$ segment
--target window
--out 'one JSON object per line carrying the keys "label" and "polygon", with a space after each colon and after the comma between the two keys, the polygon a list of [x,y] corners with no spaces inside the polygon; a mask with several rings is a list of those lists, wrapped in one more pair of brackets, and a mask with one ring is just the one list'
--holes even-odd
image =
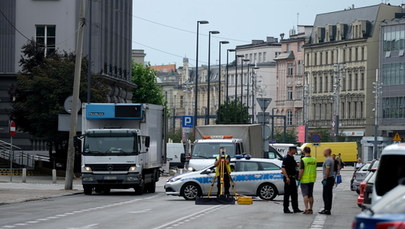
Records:
{"label": "window", "polygon": [[255,171],[259,171],[259,166],[257,162],[243,162],[241,161],[236,163],[236,171],[239,172],[244,172]]}
{"label": "window", "polygon": [[274,170],[278,170],[281,168],[276,165],[272,163],[261,162],[259,163],[260,165],[260,170],[267,171]]}
{"label": "window", "polygon": [[347,90],[350,91],[352,90],[352,75],[351,72],[348,76],[348,81]]}
{"label": "window", "polygon": [[332,49],[331,54],[331,64],[334,64],[334,52]]}
{"label": "window", "polygon": [[263,52],[263,60],[262,58],[263,62],[266,62],[266,52]]}
{"label": "window", "polygon": [[359,60],[358,57],[358,49],[356,46],[355,50],[354,61],[358,61]]}
{"label": "window", "polygon": [[405,63],[401,62],[399,63],[395,63],[385,64],[383,65],[382,74],[382,81],[384,85],[401,85],[405,84],[405,76],[404,78],[405,72]]}
{"label": "window", "polygon": [[291,47],[290,44],[287,44],[287,51],[291,51]]}
{"label": "window", "polygon": [[329,76],[326,75],[325,78],[325,84],[324,91],[325,93],[328,92],[328,88],[329,84],[328,85]]}
{"label": "window", "polygon": [[364,85],[365,81],[364,74],[362,71],[360,79],[360,90],[364,90]]}
{"label": "window", "polygon": [[317,53],[315,51],[314,56],[314,64],[315,66],[318,65]]}
{"label": "window", "polygon": [[287,87],[287,100],[293,100],[293,88],[291,87]]}
{"label": "window", "polygon": [[359,113],[359,118],[363,118],[364,116],[364,108],[362,100],[360,103],[359,101],[359,107],[360,113],[359,111],[360,115]]}
{"label": "window", "polygon": [[323,63],[323,52],[320,52],[320,60],[319,65],[322,65]]}
{"label": "window", "polygon": [[250,53],[249,56],[249,60],[252,61],[253,60],[252,57],[252,53]]}
{"label": "window", "polygon": [[366,59],[365,56],[365,48],[363,45],[361,48],[361,60],[365,60]]}
{"label": "window", "polygon": [[356,72],[354,78],[354,83],[353,88],[354,86],[353,90],[358,90],[358,75]]}
{"label": "window", "polygon": [[262,61],[262,53],[260,51],[259,56],[259,61],[257,62],[261,63]]}
{"label": "window", "polygon": [[36,42],[40,47],[44,48],[44,54],[45,56],[50,54],[54,52],[55,50],[55,43],[56,29],[55,25],[37,25],[36,28]]}
{"label": "window", "polygon": [[257,53],[254,53],[254,63],[257,63]]}
{"label": "window", "polygon": [[329,63],[329,51],[326,51],[325,56],[325,64],[328,65]]}
{"label": "window", "polygon": [[185,97],[181,96],[180,97],[180,108],[183,108],[184,104],[184,99],[183,98]]}
{"label": "window", "polygon": [[302,60],[298,60],[298,65],[297,74],[300,75],[300,76],[304,74],[304,70],[303,61]]}
{"label": "window", "polygon": [[383,114],[383,118],[405,118],[405,97],[390,97],[388,98],[383,98],[382,103]]}
{"label": "window", "polygon": [[290,126],[291,126],[293,122],[292,123],[293,117],[293,112],[290,110],[288,110],[287,113],[287,125]]}
{"label": "window", "polygon": [[298,99],[302,99],[303,95],[303,87],[296,87],[295,90],[295,98]]}
{"label": "window", "polygon": [[302,50],[303,45],[300,41],[297,46],[297,52],[301,52]]}
{"label": "window", "polygon": [[346,77],[341,80],[342,83],[341,87],[342,85],[342,91],[346,91]]}
{"label": "window", "polygon": [[317,93],[317,78],[315,75],[314,79],[313,88],[313,92],[316,93]]}
{"label": "window", "polygon": [[292,63],[288,63],[287,66],[287,76],[293,76],[293,64]]}
{"label": "window", "polygon": [[321,93],[323,92],[323,77],[321,77],[323,76],[319,77],[319,88],[318,92]]}

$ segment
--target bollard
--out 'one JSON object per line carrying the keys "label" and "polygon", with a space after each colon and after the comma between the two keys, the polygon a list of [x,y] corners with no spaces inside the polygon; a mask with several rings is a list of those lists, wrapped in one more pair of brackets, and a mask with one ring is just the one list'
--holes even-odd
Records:
{"label": "bollard", "polygon": [[26,183],[27,170],[28,169],[24,168],[22,170],[22,183]]}
{"label": "bollard", "polygon": [[52,169],[52,183],[55,184],[57,183],[56,169]]}

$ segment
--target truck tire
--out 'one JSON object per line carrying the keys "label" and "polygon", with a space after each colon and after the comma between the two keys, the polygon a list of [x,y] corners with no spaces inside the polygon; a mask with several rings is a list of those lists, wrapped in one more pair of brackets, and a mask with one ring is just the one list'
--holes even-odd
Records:
{"label": "truck tire", "polygon": [[104,194],[109,194],[111,190],[110,188],[103,188],[102,191]]}
{"label": "truck tire", "polygon": [[96,194],[101,194],[103,190],[102,189],[101,187],[96,187],[94,190]]}
{"label": "truck tire", "polygon": [[138,185],[134,188],[135,190],[135,194],[138,195],[142,195],[144,193],[145,189],[144,185]]}
{"label": "truck tire", "polygon": [[83,185],[84,193],[86,195],[91,195],[92,194],[92,190],[93,188],[92,187],[87,185]]}

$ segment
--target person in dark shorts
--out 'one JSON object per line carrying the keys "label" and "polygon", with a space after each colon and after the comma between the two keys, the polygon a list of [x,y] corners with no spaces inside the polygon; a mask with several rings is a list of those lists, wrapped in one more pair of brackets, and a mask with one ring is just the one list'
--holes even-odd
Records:
{"label": "person in dark shorts", "polygon": [[308,146],[303,149],[304,156],[301,160],[299,173],[298,182],[301,183],[301,189],[304,200],[305,210],[303,214],[313,214],[313,202],[314,204],[313,194],[314,184],[316,180],[317,170],[316,171],[317,165],[317,160],[313,157],[311,155],[311,150]]}

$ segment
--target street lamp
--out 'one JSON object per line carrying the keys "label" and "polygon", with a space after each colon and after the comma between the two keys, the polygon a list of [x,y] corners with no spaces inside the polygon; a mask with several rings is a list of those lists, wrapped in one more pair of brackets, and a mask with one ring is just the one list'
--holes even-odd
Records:
{"label": "street lamp", "polygon": [[233,49],[228,49],[227,52],[226,73],[226,100],[229,101],[229,52],[234,52],[237,50]]}
{"label": "street lamp", "polygon": [[221,81],[222,79],[221,74],[222,76],[221,67],[221,48],[222,44],[229,44],[229,41],[220,41],[219,44],[219,72],[218,83],[219,81],[218,88],[218,115],[217,119],[219,120],[220,109],[221,103]]}
{"label": "street lamp", "polygon": [[251,61],[248,59],[242,59],[241,64],[241,102],[243,105],[243,82],[244,80],[243,81],[244,76],[243,67],[243,63],[246,62]]}
{"label": "street lamp", "polygon": [[205,125],[207,125],[209,124],[210,110],[210,87],[211,75],[210,64],[211,42],[211,35],[214,34],[218,34],[221,32],[217,31],[209,31],[209,35],[208,52],[208,84],[207,88],[208,87],[207,91],[208,95],[207,100],[207,109],[205,121]]}
{"label": "street lamp", "polygon": [[235,100],[237,100],[237,93],[238,77],[237,70],[238,58],[242,58],[245,56],[243,55],[237,55],[237,53],[235,50]]}
{"label": "street lamp", "polygon": [[198,99],[198,64],[199,66],[198,60],[199,42],[199,25],[202,24],[207,24],[210,22],[206,21],[197,21],[197,30],[196,49],[196,65],[195,70],[196,68],[195,77],[195,93],[194,114],[194,126],[197,126],[197,119],[198,115],[197,111]]}
{"label": "street lamp", "polygon": [[[255,118],[255,92],[256,94],[255,88],[256,90],[257,75],[255,72],[254,75],[255,76],[253,79],[253,73],[252,76],[252,124],[256,122],[254,120]],[[259,67],[255,66],[254,69],[259,69]]]}

